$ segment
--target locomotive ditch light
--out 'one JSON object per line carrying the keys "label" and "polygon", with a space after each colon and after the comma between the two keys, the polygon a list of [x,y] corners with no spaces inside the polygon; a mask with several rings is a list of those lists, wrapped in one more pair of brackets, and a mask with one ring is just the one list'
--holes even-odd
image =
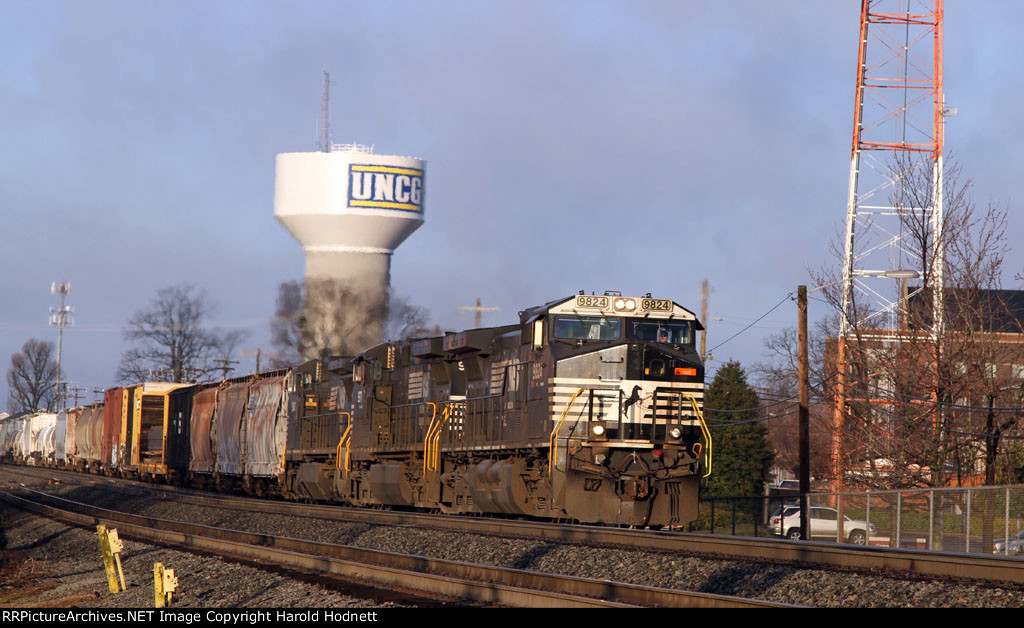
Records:
{"label": "locomotive ditch light", "polygon": [[674,440],[679,440],[682,435],[682,430],[678,427],[671,427],[668,433],[670,438]]}
{"label": "locomotive ditch light", "polygon": [[603,422],[595,422],[591,424],[590,430],[591,436],[593,440],[607,440],[607,435],[606,428]]}

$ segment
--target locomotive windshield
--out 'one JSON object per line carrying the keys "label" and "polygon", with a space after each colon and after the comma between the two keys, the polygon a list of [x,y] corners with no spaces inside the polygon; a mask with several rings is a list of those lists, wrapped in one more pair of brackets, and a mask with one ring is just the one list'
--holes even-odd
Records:
{"label": "locomotive windshield", "polygon": [[563,339],[610,340],[621,338],[621,319],[601,316],[556,316],[553,327],[554,338]]}
{"label": "locomotive windshield", "polygon": [[629,327],[631,338],[643,341],[676,344],[688,344],[693,342],[693,322],[685,321],[631,320]]}

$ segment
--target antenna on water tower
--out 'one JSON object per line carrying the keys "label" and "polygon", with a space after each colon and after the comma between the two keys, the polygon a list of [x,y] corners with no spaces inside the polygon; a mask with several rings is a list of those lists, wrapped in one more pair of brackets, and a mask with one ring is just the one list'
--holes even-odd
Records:
{"label": "antenna on water tower", "polygon": [[328,71],[324,70],[322,105],[322,116],[320,122],[318,138],[318,151],[327,153],[331,151],[331,142],[329,128],[329,99],[330,75]]}

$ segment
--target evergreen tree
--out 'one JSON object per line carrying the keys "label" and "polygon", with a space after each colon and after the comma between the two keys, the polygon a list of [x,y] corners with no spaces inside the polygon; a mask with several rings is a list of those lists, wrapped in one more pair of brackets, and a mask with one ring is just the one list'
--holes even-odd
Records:
{"label": "evergreen tree", "polygon": [[762,494],[775,454],[768,439],[768,430],[763,421],[755,421],[757,412],[724,412],[739,410],[753,410],[758,408],[759,402],[757,395],[747,382],[746,374],[737,361],[730,361],[718,370],[705,395],[705,416],[710,428],[713,444],[713,464],[711,476],[706,481],[702,496],[749,496]]}

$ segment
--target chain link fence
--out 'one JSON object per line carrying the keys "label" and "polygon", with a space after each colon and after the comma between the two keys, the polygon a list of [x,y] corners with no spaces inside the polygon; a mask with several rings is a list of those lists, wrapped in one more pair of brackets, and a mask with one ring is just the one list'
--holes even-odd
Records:
{"label": "chain link fence", "polygon": [[[812,540],[829,541],[892,547],[964,553],[994,554],[1024,557],[1024,485],[994,487],[869,491],[857,493],[808,493],[809,526]],[[798,496],[730,497],[701,499],[699,518],[687,526],[688,531],[727,535],[800,538],[800,504]]]}

